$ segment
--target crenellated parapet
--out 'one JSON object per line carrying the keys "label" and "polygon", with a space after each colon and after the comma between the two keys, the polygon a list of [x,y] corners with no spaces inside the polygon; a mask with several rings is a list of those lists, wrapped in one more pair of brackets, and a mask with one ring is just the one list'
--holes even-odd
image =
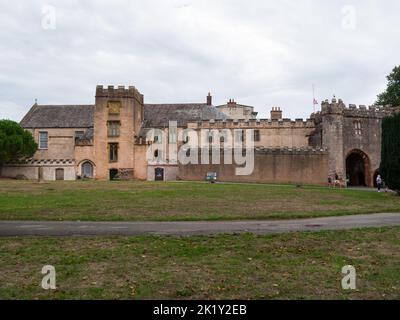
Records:
{"label": "crenellated parapet", "polygon": [[188,127],[194,129],[268,129],[291,128],[314,128],[314,119],[308,119],[306,120],[302,119],[294,119],[296,120],[288,119],[254,119],[246,120],[242,119],[238,120],[229,119],[225,120],[205,120],[197,122],[192,122],[188,123]]}
{"label": "crenellated parapet", "polygon": [[394,108],[390,106],[372,106],[349,104],[348,108],[341,99],[338,100],[334,97],[330,103],[328,99],[321,103],[321,111],[313,114],[312,117],[317,123],[321,116],[328,115],[342,115],[347,117],[368,118],[375,118],[380,119],[399,111],[399,108]]}
{"label": "crenellated parapet", "polygon": [[129,87],[121,86],[116,87],[114,86],[107,86],[107,87],[100,85],[99,84],[96,88],[96,98],[107,98],[111,99],[128,98],[133,98],[137,100],[143,104],[144,102],[144,96],[133,86],[127,86]]}
{"label": "crenellated parapet", "polygon": [[281,147],[277,148],[269,147],[256,147],[255,150],[256,154],[286,154],[307,155],[324,155],[328,154],[328,150],[325,148],[302,147],[293,148],[287,147]]}

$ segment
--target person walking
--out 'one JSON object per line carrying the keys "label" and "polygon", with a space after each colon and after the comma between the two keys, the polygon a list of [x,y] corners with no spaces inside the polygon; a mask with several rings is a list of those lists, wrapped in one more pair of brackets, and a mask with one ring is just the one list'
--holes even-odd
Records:
{"label": "person walking", "polygon": [[378,192],[381,192],[382,184],[382,179],[381,175],[378,175],[376,179],[377,187],[378,188]]}

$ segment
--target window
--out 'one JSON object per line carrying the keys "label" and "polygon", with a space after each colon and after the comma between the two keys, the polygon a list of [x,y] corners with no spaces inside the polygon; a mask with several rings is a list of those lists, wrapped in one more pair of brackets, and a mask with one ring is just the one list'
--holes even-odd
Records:
{"label": "window", "polygon": [[260,130],[254,130],[254,140],[255,142],[259,142],[260,140]]}
{"label": "window", "polygon": [[243,139],[245,138],[244,134],[244,130],[236,130],[235,133],[236,142],[242,142],[246,141]]}
{"label": "window", "polygon": [[39,132],[39,149],[48,149],[48,132]]}
{"label": "window", "polygon": [[362,135],[362,131],[361,122],[360,120],[355,120],[357,121],[354,121],[355,134],[358,135]]}
{"label": "window", "polygon": [[155,135],[154,138],[153,142],[156,144],[158,144],[162,143],[162,141],[161,136],[157,135]]}
{"label": "window", "polygon": [[111,137],[119,137],[120,133],[120,122],[118,121],[109,121],[108,124],[108,136]]}
{"label": "window", "polygon": [[169,134],[169,143],[174,144],[178,143],[177,142],[177,136],[176,131],[175,129],[171,129],[170,133]]}
{"label": "window", "polygon": [[84,135],[84,131],[75,131],[75,139],[82,139]]}
{"label": "window", "polygon": [[119,147],[118,143],[110,143],[109,146],[109,161],[112,162],[117,162],[118,160],[118,149]]}
{"label": "window", "polygon": [[208,141],[209,143],[213,143],[213,134],[214,133],[210,132],[208,134]]}

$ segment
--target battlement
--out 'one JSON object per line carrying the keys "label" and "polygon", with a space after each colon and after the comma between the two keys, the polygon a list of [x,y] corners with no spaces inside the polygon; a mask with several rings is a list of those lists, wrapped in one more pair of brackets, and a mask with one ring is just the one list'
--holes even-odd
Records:
{"label": "battlement", "polygon": [[116,98],[114,99],[123,98],[133,98],[138,100],[139,102],[144,103],[144,96],[138,91],[136,87],[132,86],[124,87],[126,86],[108,86],[106,87],[102,85],[98,85],[96,88],[96,98],[112,98],[110,99]]}
{"label": "battlement", "polygon": [[188,127],[194,129],[251,129],[290,128],[313,128],[315,125],[313,119],[305,119],[307,120],[299,119],[292,120],[290,119],[252,119],[248,120],[242,119],[237,120],[231,119],[222,120],[216,119],[218,120],[206,120],[195,122],[188,123]]}
{"label": "battlement", "polygon": [[385,117],[393,113],[397,109],[390,106],[372,106],[349,104],[348,108],[341,99],[338,100],[334,97],[330,103],[328,99],[321,103],[321,112],[313,114],[312,118],[318,118],[321,116],[329,114],[334,114],[341,115],[349,117],[358,117],[381,118]]}
{"label": "battlement", "polygon": [[304,155],[308,154],[315,155],[323,155],[328,154],[328,152],[327,148],[323,148],[303,147],[294,148],[286,147],[278,147],[280,148],[269,147],[263,148],[265,147],[256,147],[255,150],[256,154],[295,154],[300,155],[298,154]]}

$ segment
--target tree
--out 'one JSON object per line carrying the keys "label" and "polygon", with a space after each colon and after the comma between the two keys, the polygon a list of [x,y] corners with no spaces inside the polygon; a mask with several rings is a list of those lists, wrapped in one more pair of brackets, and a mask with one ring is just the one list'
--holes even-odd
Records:
{"label": "tree", "polygon": [[386,91],[378,95],[378,99],[375,104],[377,105],[381,105],[386,106],[384,105],[400,106],[400,66],[396,66],[393,70],[391,74],[387,76],[388,83]]}
{"label": "tree", "polygon": [[32,157],[38,148],[37,144],[34,139],[31,133],[25,130],[17,123],[13,121],[9,120],[0,120],[0,166],[5,163],[27,157]]}
{"label": "tree", "polygon": [[400,125],[400,114],[396,114],[394,115],[383,119],[382,128],[382,148],[380,172],[384,180],[389,188],[396,191],[400,194]]}

